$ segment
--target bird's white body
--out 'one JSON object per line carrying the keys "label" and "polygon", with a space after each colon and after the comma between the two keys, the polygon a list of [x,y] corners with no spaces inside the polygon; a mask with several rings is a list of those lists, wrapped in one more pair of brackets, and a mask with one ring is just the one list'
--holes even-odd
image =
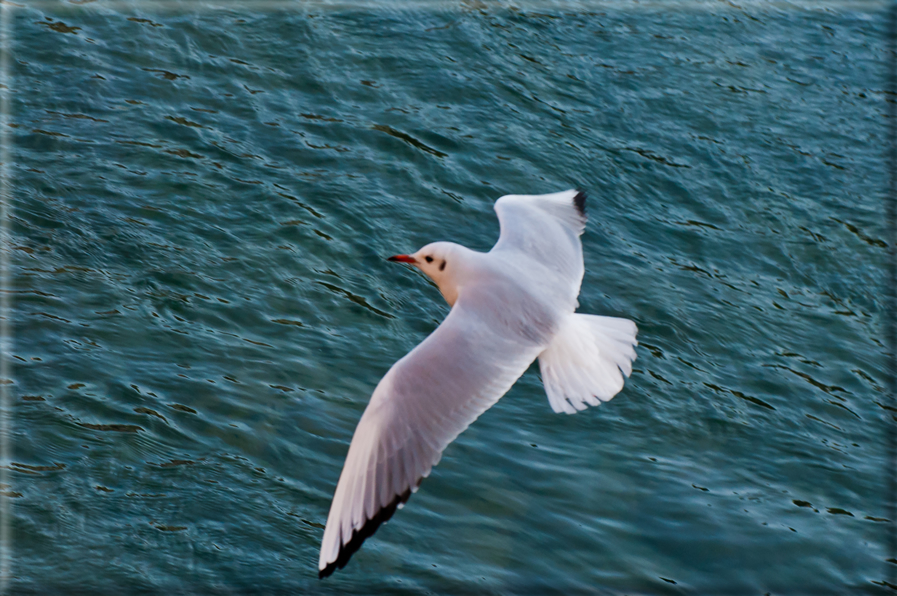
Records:
{"label": "bird's white body", "polygon": [[330,510],[321,549],[318,574],[322,577],[343,566],[363,541],[405,501],[438,462],[445,447],[508,390],[537,357],[550,404],[555,411],[571,413],[612,398],[621,388],[634,360],[637,328],[631,320],[574,313],[584,270],[580,237],[585,225],[584,195],[573,190],[547,195],[501,197],[494,206],[502,226],[499,240],[489,253],[479,253],[450,242],[431,243],[413,254],[392,258],[413,265],[432,278],[452,308],[445,320],[429,337],[391,367],[376,388],[355,432]]}

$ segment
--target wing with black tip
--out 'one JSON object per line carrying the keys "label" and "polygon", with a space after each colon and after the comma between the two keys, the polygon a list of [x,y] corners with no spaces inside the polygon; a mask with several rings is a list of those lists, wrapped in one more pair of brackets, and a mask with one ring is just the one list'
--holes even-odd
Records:
{"label": "wing with black tip", "polygon": [[586,194],[575,189],[557,193],[541,195],[509,195],[501,197],[494,205],[499,219],[501,230],[499,240],[490,252],[518,253],[526,263],[534,262],[543,266],[545,270],[540,272],[539,278],[553,283],[562,284],[567,287],[573,299],[578,295],[584,271],[581,241],[579,237],[584,230],[586,222],[585,206]]}
{"label": "wing with black tip", "polygon": [[331,506],[322,543],[319,564],[319,577],[325,577],[344,566],[365,540],[404,503],[438,462],[444,449],[483,412],[504,395],[544,348],[500,323],[502,306],[486,288],[461,295],[444,321],[430,336],[393,366],[379,383],[355,431]]}

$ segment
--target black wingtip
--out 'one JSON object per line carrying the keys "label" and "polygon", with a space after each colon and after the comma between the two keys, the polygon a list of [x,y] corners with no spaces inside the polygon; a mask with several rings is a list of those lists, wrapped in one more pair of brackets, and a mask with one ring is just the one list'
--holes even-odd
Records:
{"label": "black wingtip", "polygon": [[587,197],[584,191],[580,190],[577,190],[577,194],[574,196],[573,201],[576,208],[580,215],[584,218],[586,217],[585,205]]}
{"label": "black wingtip", "polygon": [[404,493],[398,495],[386,506],[381,509],[359,529],[354,530],[351,538],[347,543],[342,545],[336,560],[330,563],[323,569],[319,571],[318,578],[322,579],[329,576],[338,569],[345,567],[351,557],[361,546],[366,539],[374,534],[381,524],[389,520],[395,512],[399,504],[404,504],[410,498],[411,490],[407,489]]}

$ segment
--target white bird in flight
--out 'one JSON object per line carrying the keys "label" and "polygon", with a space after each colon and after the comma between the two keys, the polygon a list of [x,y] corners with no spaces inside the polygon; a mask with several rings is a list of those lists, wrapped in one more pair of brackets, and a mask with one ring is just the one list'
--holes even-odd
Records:
{"label": "white bird in flight", "polygon": [[584,271],[580,237],[586,225],[584,192],[571,190],[552,194],[503,196],[494,204],[501,228],[499,240],[487,254],[446,241],[426,245],[414,254],[392,256],[389,260],[413,265],[434,281],[452,310],[432,334],[392,366],[379,383],[355,431],[333,499],[322,542],[319,563],[320,579],[345,566],[351,556],[410,496],[439,461],[443,450],[470,424],[504,395],[537,357],[551,409],[570,414],[610,399],[621,390],[635,358],[637,326],[628,319],[574,313]]}

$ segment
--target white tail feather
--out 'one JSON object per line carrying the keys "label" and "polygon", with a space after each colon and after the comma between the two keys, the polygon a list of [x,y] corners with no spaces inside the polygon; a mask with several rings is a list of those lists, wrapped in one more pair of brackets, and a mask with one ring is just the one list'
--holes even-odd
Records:
{"label": "white tail feather", "polygon": [[572,413],[609,400],[621,390],[624,384],[624,377],[631,375],[632,363],[636,357],[635,351],[637,328],[634,322],[626,319],[582,314],[571,314],[562,323],[558,332],[547,349],[539,357],[540,370],[551,407],[556,412]]}

